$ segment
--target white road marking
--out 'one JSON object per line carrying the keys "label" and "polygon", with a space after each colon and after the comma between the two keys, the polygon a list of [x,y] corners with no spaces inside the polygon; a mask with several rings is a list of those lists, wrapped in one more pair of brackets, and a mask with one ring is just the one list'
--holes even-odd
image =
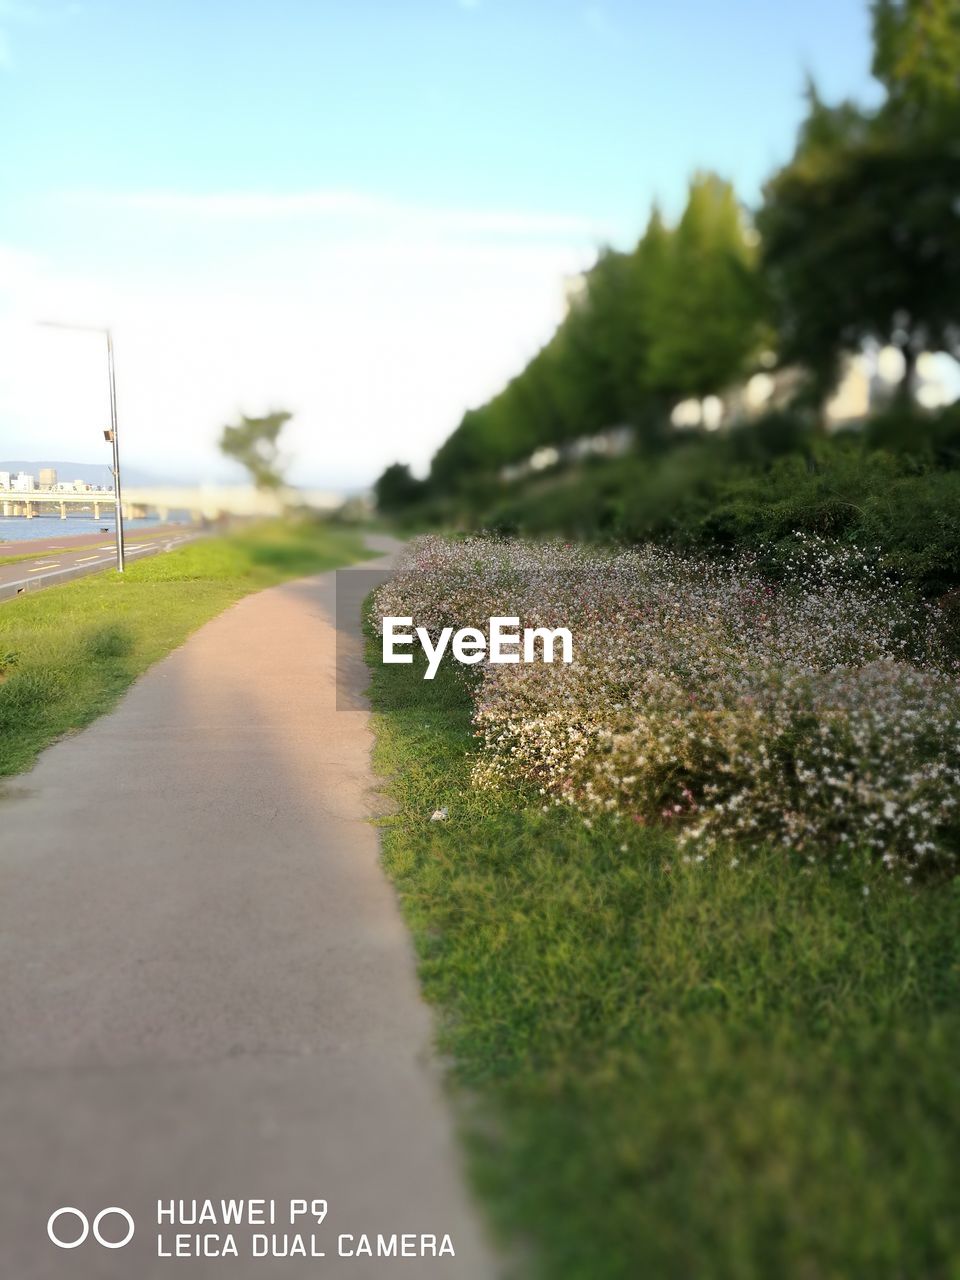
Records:
{"label": "white road marking", "polygon": [[47,563],[39,565],[33,568],[29,568],[26,572],[34,573],[53,568],[59,567],[59,562],[47,562]]}
{"label": "white road marking", "polygon": [[[72,562],[65,567],[39,566],[26,572],[40,574],[35,578],[26,578],[0,583],[0,600],[13,598],[29,585],[40,583],[48,579],[55,579],[70,575],[81,576],[83,572],[93,569],[96,564],[108,565],[113,562],[114,556],[112,551],[107,555],[93,555]],[[162,549],[167,550],[174,545],[194,540],[197,535],[185,534],[168,544]],[[151,544],[139,545],[139,552],[157,549]],[[4,594],[13,591],[15,594]]]}

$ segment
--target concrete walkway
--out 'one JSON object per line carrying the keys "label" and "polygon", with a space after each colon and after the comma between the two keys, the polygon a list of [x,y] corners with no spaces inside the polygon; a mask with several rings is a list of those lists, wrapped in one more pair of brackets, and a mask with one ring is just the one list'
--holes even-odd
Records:
{"label": "concrete walkway", "polygon": [[[208,1277],[491,1277],[494,1273],[464,1189],[450,1112],[430,1055],[431,1021],[416,984],[411,947],[379,860],[371,813],[370,733],[366,711],[334,709],[334,575],[326,574],[249,596],[206,626],[136,683],[113,713],[47,751],[33,771],[7,785],[0,801],[0,1179],[0,1275],[11,1280],[149,1280],[156,1276]],[[232,1227],[239,1258],[158,1258],[157,1201],[275,1200],[277,1225]],[[112,1252],[89,1238],[75,1250],[60,1250],[47,1240],[46,1219],[60,1206],[75,1206],[90,1219],[104,1207],[123,1206],[137,1222],[133,1242]],[[378,1234],[450,1235],[456,1258],[338,1259],[338,1236],[355,1252],[365,1234],[375,1250]],[[300,1233],[304,1248],[324,1251],[325,1258],[250,1259],[253,1234]],[[323,1225],[288,1222],[290,1199],[329,1201]],[[164,1225],[163,1249],[173,1251],[177,1234],[225,1236],[230,1227]],[[115,1214],[102,1223],[102,1235],[116,1241],[126,1228]],[[64,1240],[77,1237],[80,1221],[67,1215],[55,1227]]]}

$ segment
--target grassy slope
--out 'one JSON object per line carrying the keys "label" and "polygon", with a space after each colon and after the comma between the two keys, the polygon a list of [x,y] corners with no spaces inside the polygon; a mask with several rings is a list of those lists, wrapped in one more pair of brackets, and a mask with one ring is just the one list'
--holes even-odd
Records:
{"label": "grassy slope", "polygon": [[274,523],[258,526],[235,535],[201,540],[176,551],[133,563],[122,577],[109,571],[0,604],[0,776],[28,768],[40,750],[64,732],[82,726],[112,706],[137,675],[184,640],[188,633],[244,595],[280,581],[354,561],[364,554],[361,534],[335,525]]}
{"label": "grassy slope", "polygon": [[[477,1102],[472,1144],[474,1171],[502,1230],[519,1253],[518,1274],[561,1280],[708,1280],[960,1277],[960,1227],[951,1212],[952,1160],[959,1146],[955,1065],[960,1058],[959,964],[956,886],[910,889],[873,870],[854,875],[805,874],[781,855],[684,866],[666,834],[608,824],[588,830],[571,814],[484,796],[469,789],[469,704],[449,672],[428,684],[414,667],[379,665],[371,649],[379,766],[399,807],[383,828],[385,857],[415,934],[425,992],[441,1013],[441,1044]],[[448,822],[429,822],[431,811],[448,804]]]}

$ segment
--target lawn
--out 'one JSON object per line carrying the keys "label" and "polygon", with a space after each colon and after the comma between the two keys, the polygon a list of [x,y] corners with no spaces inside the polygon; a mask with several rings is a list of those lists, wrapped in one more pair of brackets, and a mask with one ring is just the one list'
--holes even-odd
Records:
{"label": "lawn", "polygon": [[174,551],[133,563],[122,576],[110,570],[0,604],[0,777],[28,768],[40,750],[64,733],[79,728],[110,708],[138,675],[180,643],[200,625],[243,596],[270,585],[360,559],[364,555],[362,535],[354,529],[321,522],[271,522],[222,537],[202,539]]}
{"label": "lawn", "polygon": [[[727,849],[701,861],[684,857],[670,832],[599,816],[588,827],[575,808],[546,806],[533,793],[481,791],[470,785],[477,749],[464,682],[446,667],[433,683],[422,680],[422,665],[384,667],[371,634],[377,765],[397,809],[382,825],[384,856],[415,938],[424,992],[437,1010],[440,1043],[462,1098],[472,1174],[519,1276],[569,1280],[953,1280],[960,1275],[960,1235],[954,1193],[960,1136],[955,1075],[960,1053],[959,883],[941,878],[908,884],[871,858],[840,867],[806,866],[775,851]],[[443,805],[448,819],[430,821]]]}

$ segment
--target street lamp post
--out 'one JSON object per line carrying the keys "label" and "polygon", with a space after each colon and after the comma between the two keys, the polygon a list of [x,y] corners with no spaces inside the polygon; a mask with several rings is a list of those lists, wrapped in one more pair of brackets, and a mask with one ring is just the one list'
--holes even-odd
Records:
{"label": "street lamp post", "polygon": [[109,380],[111,425],[109,435],[112,448],[115,506],[117,568],[118,572],[124,572],[125,556],[119,459],[114,355],[112,335],[109,328],[105,330],[107,347]]}
{"label": "street lamp post", "polygon": [[125,554],[118,441],[118,433],[114,353],[111,329],[102,327],[72,324],[54,321],[40,321],[46,327],[75,331],[98,333],[106,337],[109,383],[110,429],[103,432],[104,436],[112,444],[112,468],[115,505],[116,566],[118,572],[123,572],[125,565]]}

